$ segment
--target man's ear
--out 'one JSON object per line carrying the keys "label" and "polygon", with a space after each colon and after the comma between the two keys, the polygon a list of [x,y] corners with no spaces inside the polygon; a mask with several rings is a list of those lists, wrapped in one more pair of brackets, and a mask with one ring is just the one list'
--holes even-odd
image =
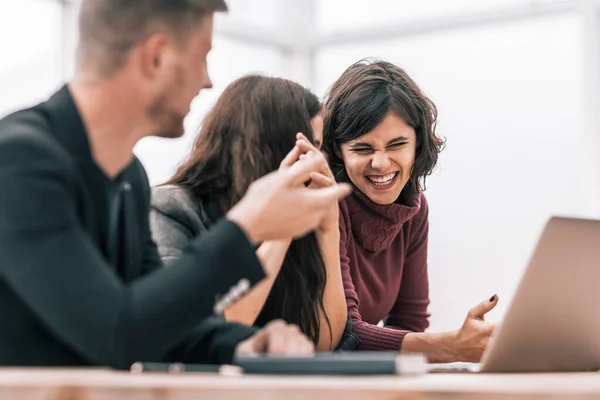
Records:
{"label": "man's ear", "polygon": [[138,61],[140,66],[141,73],[145,78],[152,79],[159,75],[167,60],[172,46],[171,40],[164,33],[158,33],[150,36],[138,46],[139,53],[139,57]]}

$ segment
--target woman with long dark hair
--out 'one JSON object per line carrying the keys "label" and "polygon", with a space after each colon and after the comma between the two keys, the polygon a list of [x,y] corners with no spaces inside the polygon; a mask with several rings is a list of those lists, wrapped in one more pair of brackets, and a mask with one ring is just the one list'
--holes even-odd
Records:
{"label": "woman with long dark hair", "polygon": [[[322,156],[313,143],[321,140],[322,118],[319,122],[321,105],[317,97],[304,87],[289,80],[251,75],[237,80],[226,89],[205,119],[190,154],[167,183],[154,189],[151,219],[151,227],[161,255],[166,263],[184,251],[189,239],[205,231],[239,201],[253,181],[279,168],[285,168],[306,154]],[[227,320],[252,325],[262,326],[274,319],[281,319],[298,325],[302,331],[314,341],[319,351],[337,348],[349,327],[339,261],[339,243],[338,206],[317,231],[301,238],[291,238],[277,242],[263,242],[256,251],[268,276],[223,313]],[[323,157],[323,174],[315,175],[310,185],[321,186],[335,183],[333,177]],[[352,346],[352,336],[347,336],[344,347]]]}
{"label": "woman with long dark hair", "polygon": [[424,194],[425,180],[433,171],[445,142],[436,133],[437,108],[403,69],[388,62],[363,60],[349,67],[331,87],[325,105],[323,146],[336,179],[354,185],[354,192],[340,202],[340,256],[347,303],[353,331],[359,337],[361,350],[397,350],[425,353],[431,362],[479,361],[495,326],[484,321],[484,315],[497,305],[498,297],[494,295],[471,309],[461,328],[450,332],[432,333],[424,332],[428,325],[429,286],[427,262],[429,219],[427,201]]}

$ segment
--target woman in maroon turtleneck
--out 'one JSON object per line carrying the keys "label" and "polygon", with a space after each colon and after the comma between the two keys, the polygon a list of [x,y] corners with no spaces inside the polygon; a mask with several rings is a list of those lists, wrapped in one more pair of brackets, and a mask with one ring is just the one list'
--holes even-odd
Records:
{"label": "woman in maroon turtleneck", "polygon": [[[352,320],[354,333],[360,340],[359,350],[398,350],[424,353],[431,362],[479,361],[493,329],[493,325],[484,322],[484,315],[498,303],[495,295],[471,309],[461,328],[453,332],[423,333],[428,326],[429,285],[427,269],[428,205],[422,190],[426,179],[435,166],[444,142],[435,133],[437,113],[435,106],[401,68],[386,62],[361,61],[347,69],[330,89],[325,106],[323,150],[327,153],[332,170],[338,180],[348,181],[355,186],[354,193],[340,203],[340,258],[348,310]],[[382,319],[385,326],[377,326]]]}

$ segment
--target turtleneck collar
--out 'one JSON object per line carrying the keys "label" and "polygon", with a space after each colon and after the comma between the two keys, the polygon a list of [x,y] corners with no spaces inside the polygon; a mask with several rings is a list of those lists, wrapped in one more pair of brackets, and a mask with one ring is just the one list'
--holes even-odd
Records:
{"label": "turtleneck collar", "polygon": [[386,249],[396,237],[401,230],[404,224],[419,212],[421,205],[421,195],[415,189],[409,181],[396,201],[388,205],[377,204],[355,187],[353,193],[345,199],[347,205],[354,238],[363,248],[375,252]]}

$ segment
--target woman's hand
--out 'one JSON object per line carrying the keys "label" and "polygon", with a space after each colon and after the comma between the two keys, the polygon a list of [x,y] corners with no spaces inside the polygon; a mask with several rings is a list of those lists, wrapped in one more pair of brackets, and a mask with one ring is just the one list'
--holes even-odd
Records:
{"label": "woman's hand", "polygon": [[456,361],[473,362],[480,362],[488,343],[496,325],[485,322],[485,314],[492,310],[498,304],[498,296],[494,295],[489,299],[477,305],[470,310],[461,328],[456,332],[454,348],[454,357]]}
{"label": "woman's hand", "polygon": [[[309,154],[314,154],[322,159],[322,165],[317,172],[311,173],[311,179],[307,187],[318,189],[336,185],[334,177],[324,156],[302,133],[298,133],[295,146],[281,163],[280,168],[286,168],[291,166],[297,161],[302,159]],[[323,235],[332,232],[338,232],[339,216],[339,208],[337,202],[327,214],[318,228],[317,235]]]}
{"label": "woman's hand", "polygon": [[461,328],[457,331],[437,333],[409,333],[403,338],[402,351],[407,352],[417,352],[425,354],[431,363],[472,362],[479,362],[488,345],[495,326],[485,321],[485,314],[492,310],[498,303],[498,297],[494,295],[489,299],[477,305],[470,310]]}

